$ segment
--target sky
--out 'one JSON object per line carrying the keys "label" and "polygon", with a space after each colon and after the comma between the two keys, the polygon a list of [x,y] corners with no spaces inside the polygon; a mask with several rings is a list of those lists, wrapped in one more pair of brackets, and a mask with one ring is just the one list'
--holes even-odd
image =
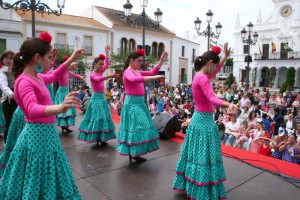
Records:
{"label": "sky", "polygon": [[[163,14],[161,24],[180,37],[184,37],[186,32],[189,31],[190,35],[197,35],[194,24],[194,21],[198,16],[202,22],[201,28],[202,32],[207,26],[206,15],[209,9],[214,13],[211,24],[215,33],[215,26],[219,21],[223,27],[220,37],[217,41],[220,43],[228,42],[233,45],[236,19],[238,13],[239,15],[241,25],[246,25],[251,21],[254,25],[254,31],[259,10],[261,10],[262,18],[263,21],[267,20],[272,14],[274,7],[273,0],[149,0],[146,12],[154,20],[154,13],[159,7]],[[81,15],[89,6],[94,5],[121,10],[123,10],[123,6],[127,0],[65,0],[65,7],[62,13],[74,15]],[[142,9],[140,5],[140,0],[129,0],[133,6],[132,12],[138,14],[142,12]],[[52,8],[57,8],[56,4],[57,0],[42,0],[40,1],[47,4]],[[200,38],[204,36],[196,36]]]}

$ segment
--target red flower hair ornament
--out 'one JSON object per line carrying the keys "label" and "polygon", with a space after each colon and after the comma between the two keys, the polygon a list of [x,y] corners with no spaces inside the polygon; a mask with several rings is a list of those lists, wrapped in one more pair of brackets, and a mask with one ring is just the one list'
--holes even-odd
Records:
{"label": "red flower hair ornament", "polygon": [[50,45],[52,40],[52,36],[47,32],[41,32],[39,35],[39,39],[43,41],[45,43]]}
{"label": "red flower hair ornament", "polygon": [[217,46],[212,46],[212,47],[211,51],[215,53],[217,55],[219,55],[221,52],[221,48]]}
{"label": "red flower hair ornament", "polygon": [[146,55],[145,54],[145,50],[143,49],[137,49],[136,53],[142,56]]}
{"label": "red flower hair ornament", "polygon": [[67,56],[63,56],[63,60],[65,63],[66,59],[67,61],[69,57]]}
{"label": "red flower hair ornament", "polygon": [[101,60],[105,60],[105,55],[101,54],[99,54],[100,61]]}

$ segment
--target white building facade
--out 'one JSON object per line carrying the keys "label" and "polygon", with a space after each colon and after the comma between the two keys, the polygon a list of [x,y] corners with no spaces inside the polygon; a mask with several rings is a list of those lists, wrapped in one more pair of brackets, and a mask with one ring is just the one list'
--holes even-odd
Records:
{"label": "white building facade", "polygon": [[[286,80],[286,76],[288,68],[292,67],[296,69],[295,82],[295,86],[299,86],[300,72],[300,0],[273,0],[274,6],[274,11],[271,17],[263,22],[260,10],[252,32],[251,37],[255,31],[259,34],[258,41],[255,46],[250,45],[250,54],[253,60],[250,64],[250,83],[260,87],[268,87],[279,88]],[[248,55],[248,45],[243,43],[241,37],[241,31],[244,27],[248,31],[246,24],[241,25],[239,17],[237,15],[235,35],[234,54],[233,56],[234,60],[234,75],[237,81],[244,82],[246,75],[246,67],[245,56]]]}

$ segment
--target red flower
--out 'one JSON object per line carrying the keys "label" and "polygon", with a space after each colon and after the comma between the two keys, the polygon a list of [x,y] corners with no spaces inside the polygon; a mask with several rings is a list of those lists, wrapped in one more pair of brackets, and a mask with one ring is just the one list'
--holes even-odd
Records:
{"label": "red flower", "polygon": [[39,39],[41,39],[44,43],[49,44],[51,44],[52,38],[52,36],[47,32],[41,32],[39,35]]}
{"label": "red flower", "polygon": [[217,46],[212,46],[212,50],[210,51],[212,51],[216,54],[219,55],[221,52],[221,48]]}
{"label": "red flower", "polygon": [[69,57],[67,56],[63,56],[63,60],[65,63],[66,59],[67,61]]}
{"label": "red flower", "polygon": [[100,61],[101,60],[105,60],[105,55],[101,54],[99,54]]}
{"label": "red flower", "polygon": [[142,56],[146,55],[145,54],[145,50],[143,49],[137,49],[136,53]]}

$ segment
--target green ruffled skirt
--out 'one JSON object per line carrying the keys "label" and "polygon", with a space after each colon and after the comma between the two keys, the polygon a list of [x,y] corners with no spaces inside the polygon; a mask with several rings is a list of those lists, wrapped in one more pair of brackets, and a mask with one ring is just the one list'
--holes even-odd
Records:
{"label": "green ruffled skirt", "polygon": [[10,125],[6,142],[6,145],[0,157],[0,176],[1,178],[3,174],[11,154],[14,148],[18,138],[24,127],[26,123],[24,117],[24,115],[20,107],[19,108],[18,106],[13,115]]}
{"label": "green ruffled skirt", "polygon": [[[58,114],[56,117],[56,125],[58,126],[65,127],[74,126],[75,124],[75,118],[77,114],[76,109],[77,108],[69,108],[67,112]],[[54,105],[55,104],[57,105],[62,103],[67,95],[69,94],[69,87],[65,86],[60,86],[56,94],[55,101]]]}
{"label": "green ruffled skirt", "polygon": [[226,178],[223,165],[219,132],[212,113],[194,112],[191,122],[187,130],[181,154],[178,161],[176,169],[177,174],[173,184],[173,189],[176,190],[186,192],[191,199],[202,200],[212,200],[225,199],[226,193],[223,182],[224,182]]}
{"label": "green ruffled skirt", "polygon": [[43,199],[68,200],[82,200],[74,180],[71,168],[62,147],[54,124],[26,123],[24,128],[19,137],[8,162],[0,184],[0,199],[15,200],[39,200]]}
{"label": "green ruffled skirt", "polygon": [[91,143],[99,141],[104,142],[105,142],[111,139],[115,139],[116,137],[114,124],[111,118],[110,110],[107,101],[106,102],[104,93],[100,93],[94,92],[91,97],[89,104],[79,128],[78,140],[80,140]]}
{"label": "green ruffled skirt", "polygon": [[118,140],[117,151],[120,155],[136,157],[146,154],[159,149],[159,144],[158,139],[159,135],[146,105],[144,102],[144,96],[136,96],[126,95],[125,101],[123,106],[122,106],[120,127],[119,129]]}

